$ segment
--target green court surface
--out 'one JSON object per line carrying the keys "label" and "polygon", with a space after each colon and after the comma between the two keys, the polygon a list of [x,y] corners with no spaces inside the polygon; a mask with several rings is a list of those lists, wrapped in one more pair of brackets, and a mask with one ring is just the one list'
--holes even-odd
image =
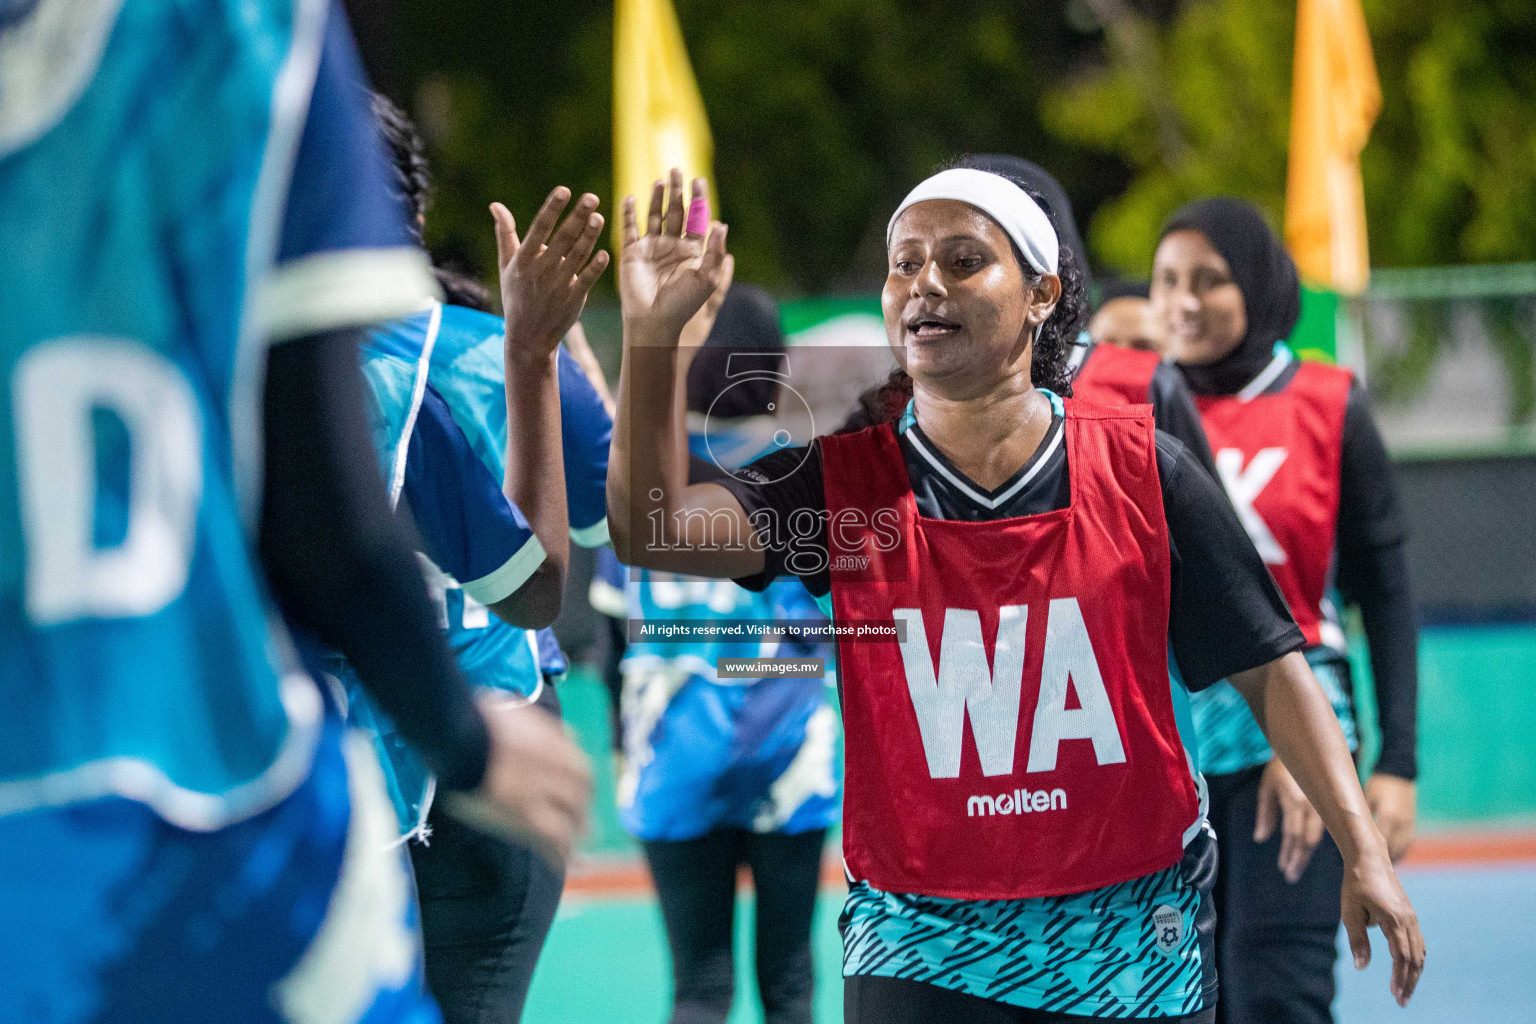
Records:
{"label": "green court surface", "polygon": [[[658,907],[650,895],[612,898],[566,898],[540,961],[524,1020],[529,1024],[664,1024],[670,1004],[670,970]],[[816,1020],[823,1024],[842,1020],[840,975],[841,949],[836,927],[842,892],[826,891],[819,902],[815,924]],[[738,900],[736,997],[730,1024],[762,1021],[750,962],[752,899]]]}
{"label": "green court surface", "polygon": [[[1420,915],[1429,953],[1425,975],[1411,1007],[1401,1011],[1388,995],[1389,961],[1380,932],[1371,932],[1375,957],[1365,973],[1351,969],[1346,949],[1338,971],[1340,986],[1335,1015],[1340,1024],[1530,1024],[1536,1020],[1536,972],[1531,955],[1536,945],[1536,862],[1531,864],[1414,868],[1404,871],[1404,882]],[[524,1020],[530,1024],[664,1024],[669,1006],[670,986],[659,912],[650,897],[593,898],[566,898],[542,957]],[[840,947],[835,925],[842,892],[824,891],[815,924],[816,1020],[820,1024],[841,1022]],[[750,965],[750,898],[738,902],[736,998],[730,1024],[761,1022]]]}

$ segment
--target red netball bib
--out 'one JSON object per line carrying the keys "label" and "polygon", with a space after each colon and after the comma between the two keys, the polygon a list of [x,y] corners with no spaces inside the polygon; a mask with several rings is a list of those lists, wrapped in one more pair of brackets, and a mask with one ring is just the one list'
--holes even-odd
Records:
{"label": "red netball bib", "polygon": [[1104,405],[1149,404],[1152,378],[1161,361],[1157,353],[1096,344],[1073,380],[1073,394],[1076,398]]}
{"label": "red netball bib", "polygon": [[902,624],[904,640],[838,637],[846,738],[844,849],[849,872],[886,891],[969,899],[1008,899],[1077,893],[1139,877],[1178,862],[1186,830],[1198,819],[1198,799],[1173,712],[1167,663],[1170,561],[1150,408],[1101,408],[1068,400],[1065,429],[1071,492],[1070,507],[1038,515],[980,522],[937,520],[918,516],[900,447],[889,425],[822,440],[833,604],[839,624],[880,620]]}
{"label": "red netball bib", "polygon": [[1322,643],[1323,608],[1336,536],[1344,416],[1352,377],[1346,369],[1302,361],[1293,379],[1279,393],[1244,399],[1238,395],[1197,397],[1197,403],[1222,482],[1246,529],[1276,581],[1309,645]]}

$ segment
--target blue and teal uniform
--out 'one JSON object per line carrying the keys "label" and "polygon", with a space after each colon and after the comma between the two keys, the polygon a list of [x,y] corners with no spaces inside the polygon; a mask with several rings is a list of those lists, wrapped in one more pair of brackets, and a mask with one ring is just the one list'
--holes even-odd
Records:
{"label": "blue and teal uniform", "polygon": [[[799,833],[826,828],[839,818],[842,774],[839,722],[830,693],[835,693],[831,644],[778,637],[757,640],[666,642],[631,640],[621,665],[624,681],[621,705],[625,767],[618,793],[621,820],[627,831],[644,840],[686,840],[729,826],[757,832]],[[757,593],[727,581],[710,581],[639,569],[626,587],[629,619],[649,623],[677,620],[760,623],[772,619],[819,625],[826,618],[809,592],[796,580],[780,581]],[[715,666],[721,657],[822,657],[829,668],[826,678],[720,679]],[[690,435],[691,453],[731,469],[763,452],[760,433],[746,426]]]}
{"label": "blue and teal uniform", "polygon": [[0,230],[11,255],[0,291],[0,705],[0,966],[0,1020],[436,1020],[421,990],[408,876],[399,857],[379,857],[376,839],[389,819],[376,764],[345,746],[339,720],[300,665],[263,586],[251,529],[259,502],[261,373],[267,344],[398,315],[434,290],[423,255],[411,247],[367,108],[361,69],[343,16],[322,0],[45,0],[8,8],[0,27]]}
{"label": "blue and teal uniform", "polygon": [[[502,320],[480,311],[434,303],[431,307],[374,331],[362,346],[362,361],[375,444],[391,498],[407,508],[423,541],[422,568],[449,645],[466,680],[483,689],[504,692],[520,702],[535,700],[545,682],[563,675],[567,665],[551,630],[521,630],[497,618],[488,608],[520,588],[544,560],[545,551],[522,514],[502,493],[507,437]],[[563,453],[571,534],[579,543],[606,541],[606,466],[613,422],[576,360],[562,349],[558,357]],[[403,836],[423,836],[435,789],[424,762],[361,690],[349,668],[337,663],[335,672],[346,681],[351,718],[376,736]]]}
{"label": "blue and teal uniform", "polygon": [[[1243,697],[1226,681],[1192,695],[1191,708],[1199,745],[1200,764],[1204,772],[1211,775],[1227,775],[1269,763],[1274,753]],[[1347,655],[1343,650],[1324,644],[1305,650],[1305,657],[1328,698],[1352,753],[1358,749],[1358,733],[1354,713]]]}

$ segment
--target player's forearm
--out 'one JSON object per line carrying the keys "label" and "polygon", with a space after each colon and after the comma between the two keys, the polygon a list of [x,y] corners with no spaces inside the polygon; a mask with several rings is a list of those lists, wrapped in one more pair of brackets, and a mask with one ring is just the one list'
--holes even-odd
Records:
{"label": "player's forearm", "polygon": [[1300,652],[1293,652],[1277,660],[1231,677],[1233,684],[1245,698],[1273,748],[1324,821],[1346,861],[1352,863],[1364,856],[1378,853],[1385,856],[1347,746],[1326,696]]}
{"label": "player's forearm", "polygon": [[672,412],[673,435],[676,440],[672,447],[673,464],[669,467],[670,471],[668,479],[685,486],[689,477],[688,469],[690,450],[687,420],[688,414],[688,389],[687,384],[690,368],[698,351],[696,345],[677,349],[673,379]]}
{"label": "player's forearm", "polygon": [[685,440],[679,437],[674,407],[676,384],[676,349],[672,347],[633,345],[627,336],[625,356],[620,374],[619,398],[608,470],[608,499],[610,536],[621,563],[652,568],[646,558],[668,545],[668,525],[684,481],[678,469],[686,463]]}
{"label": "player's forearm", "polygon": [[547,563],[555,568],[559,588],[562,592],[569,559],[569,529],[561,434],[558,366],[556,353],[530,352],[529,346],[506,345],[505,370],[508,436],[503,492],[521,510],[544,549]]}

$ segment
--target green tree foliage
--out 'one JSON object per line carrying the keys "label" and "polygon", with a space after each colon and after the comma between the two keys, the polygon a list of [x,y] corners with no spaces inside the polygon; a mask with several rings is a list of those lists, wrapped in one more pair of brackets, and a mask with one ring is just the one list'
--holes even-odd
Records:
{"label": "green tree foliage", "polygon": [[[966,151],[1005,151],[1035,159],[1058,173],[1081,208],[1090,209],[1126,183],[1124,162],[1045,131],[1039,117],[1041,95],[1098,52],[1099,34],[1071,28],[1059,4],[1023,4],[1002,0],[676,0],[679,16],[713,129],[717,186],[740,278],[786,291],[808,293],[870,288],[883,278],[885,218],[904,191],[934,167]],[[505,4],[503,0],[407,1],[397,25],[396,97],[415,113],[428,137],[438,181],[438,199],[428,225],[429,241],[440,251],[482,275],[495,265],[487,202],[500,198],[524,221],[555,182],[599,193],[610,216],[618,204],[611,192],[611,4],[574,0],[560,4]]]}
{"label": "green tree foliage", "polygon": [[509,4],[501,0],[454,0],[449,4],[407,0],[396,5],[390,51],[365,55],[371,66],[387,61],[393,73],[387,77],[399,102],[415,117],[427,141],[435,180],[435,202],[428,217],[427,239],[437,255],[493,282],[495,246],[488,204],[495,199],[507,204],[522,227],[528,222],[549,190],[558,183],[602,196],[604,215],[612,215],[609,163],[611,148],[611,5],[597,0],[568,0],[559,4]]}
{"label": "green tree foliage", "polygon": [[[884,216],[910,184],[939,164],[965,151],[1008,151],[1040,161],[1063,181],[1089,231],[1095,263],[1144,275],[1159,224],[1175,205],[1194,196],[1225,192],[1254,199],[1279,225],[1283,206],[1294,0],[1069,0],[1033,5],[1003,0],[675,0],[714,132],[719,193],[742,277],[793,293],[866,290],[880,280]],[[427,233],[436,250],[488,278],[495,258],[487,203],[501,198],[525,221],[554,182],[599,193],[610,216],[617,209],[611,181],[612,0],[510,5],[501,0],[398,0],[394,6],[353,0],[370,64],[426,131],[440,187]],[[1469,0],[1453,4],[1364,0],[1383,86],[1384,108],[1363,161],[1374,264],[1404,266],[1536,259],[1536,5],[1529,0]],[[369,31],[368,9],[393,11],[387,31]]]}
{"label": "green tree foliage", "polygon": [[[1105,23],[1110,40],[1129,35],[1127,45],[1110,45],[1100,66],[1048,92],[1042,114],[1048,129],[1064,142],[1116,154],[1135,172],[1124,193],[1098,207],[1092,218],[1089,245],[1103,261],[1131,274],[1145,274],[1161,221],[1180,201],[1219,192],[1256,201],[1279,226],[1283,210],[1295,4],[1273,0],[1190,0],[1165,24],[1152,23],[1118,0],[1094,0],[1090,7]],[[1536,260],[1536,7],[1527,0],[1487,0],[1450,4],[1364,0],[1383,91],[1383,110],[1362,160],[1373,265],[1393,266]]]}

